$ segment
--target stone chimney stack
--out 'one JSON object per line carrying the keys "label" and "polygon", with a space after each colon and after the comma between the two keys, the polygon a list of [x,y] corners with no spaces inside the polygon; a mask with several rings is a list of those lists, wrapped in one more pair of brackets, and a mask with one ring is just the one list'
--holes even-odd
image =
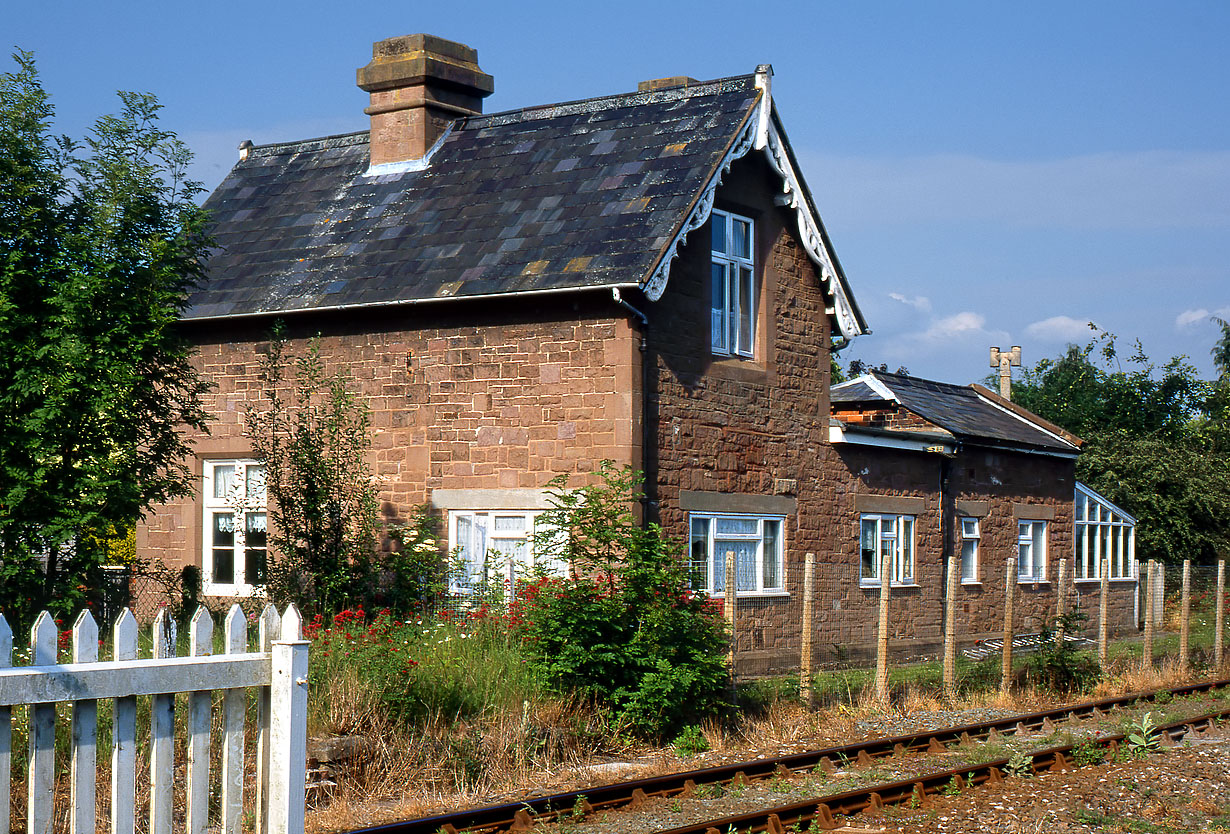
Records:
{"label": "stone chimney stack", "polygon": [[374,44],[372,62],[357,71],[357,85],[370,94],[370,106],[364,110],[371,118],[370,145],[372,166],[422,159],[451,123],[459,117],[482,114],[482,99],[494,92],[493,77],[482,72],[477,63],[477,51],[465,45],[424,34],[415,34],[382,40]]}

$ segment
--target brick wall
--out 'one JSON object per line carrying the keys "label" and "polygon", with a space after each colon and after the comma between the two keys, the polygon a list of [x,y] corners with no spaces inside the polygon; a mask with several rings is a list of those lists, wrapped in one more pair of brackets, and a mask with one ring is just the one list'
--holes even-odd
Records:
{"label": "brick wall", "polygon": [[[433,488],[478,489],[541,488],[555,475],[568,474],[582,486],[601,459],[639,466],[641,439],[639,396],[641,365],[638,335],[608,294],[594,293],[562,301],[537,298],[507,299],[496,305],[482,303],[420,305],[398,313],[369,311],[289,320],[290,357],[301,354],[316,334],[328,374],[344,369],[371,409],[373,440],[370,460],[377,476],[382,515],[389,520],[403,519],[412,507],[428,502]],[[195,438],[196,457],[188,463],[199,479],[204,458],[242,457],[251,450],[241,423],[246,409],[260,398],[259,360],[267,345],[268,321],[254,324],[191,325],[188,330],[198,343],[197,368],[217,386],[204,400],[212,419],[209,436]],[[194,498],[159,507],[139,530],[139,551],[175,564],[200,563],[201,506]]]}

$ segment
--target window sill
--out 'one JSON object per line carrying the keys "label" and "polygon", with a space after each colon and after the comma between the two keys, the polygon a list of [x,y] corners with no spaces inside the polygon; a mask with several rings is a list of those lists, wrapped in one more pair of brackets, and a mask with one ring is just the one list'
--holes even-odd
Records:
{"label": "window sill", "polygon": [[[1109,580],[1110,583],[1134,583],[1139,581],[1137,577],[1111,577]],[[1101,583],[1101,578],[1077,578],[1073,580],[1076,583],[1092,585],[1097,585]]]}
{"label": "window sill", "polygon": [[1051,585],[1050,580],[1039,578],[1035,579],[1033,578],[1018,578],[1017,585]]}
{"label": "window sill", "polygon": [[[890,583],[890,589],[904,589],[917,588],[922,587],[917,583]],[[878,582],[871,583],[864,581],[860,581],[860,588],[866,590],[879,590],[883,586]]]}
{"label": "window sill", "polygon": [[225,584],[203,583],[201,593],[206,596],[237,598],[245,598],[260,595],[256,586],[241,584]]}
{"label": "window sill", "polygon": [[980,586],[984,583],[978,580],[961,580],[960,584],[963,586]]}
{"label": "window sill", "polygon": [[[790,593],[785,590],[766,590],[762,591],[736,591],[736,599],[753,598],[786,598],[790,597]],[[710,591],[708,590],[704,592],[712,599],[717,600],[721,600],[725,598],[725,591]]]}

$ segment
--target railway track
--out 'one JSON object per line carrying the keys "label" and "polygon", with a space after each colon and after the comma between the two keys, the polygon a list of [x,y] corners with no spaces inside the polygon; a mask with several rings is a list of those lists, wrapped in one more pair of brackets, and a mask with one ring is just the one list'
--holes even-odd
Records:
{"label": "railway track", "polygon": [[[564,817],[575,820],[598,811],[638,805],[653,797],[689,796],[701,786],[737,786],[760,780],[822,770],[830,774],[849,761],[863,767],[893,755],[944,752],[948,746],[1028,732],[1051,733],[1059,722],[1100,716],[1125,706],[1199,694],[1230,686],[1230,678],[1179,687],[1131,694],[984,722],[913,734],[873,739],[775,758],[757,760],[601,786],[362,829],[351,834],[447,834],[527,831],[536,824]],[[836,828],[835,817],[902,802],[922,802],[946,786],[995,782],[1004,776],[1007,759],[928,774],[911,780],[868,787],[759,812],[670,830],[670,834],[727,830],[776,832],[796,823],[807,823],[811,829]],[[1176,740],[1189,732],[1202,732],[1228,710],[1158,728],[1164,739]],[[1060,747],[1034,752],[1032,767],[1036,770],[1067,766],[1070,747]],[[1113,746],[1122,743],[1122,736],[1106,736],[1101,743]]]}

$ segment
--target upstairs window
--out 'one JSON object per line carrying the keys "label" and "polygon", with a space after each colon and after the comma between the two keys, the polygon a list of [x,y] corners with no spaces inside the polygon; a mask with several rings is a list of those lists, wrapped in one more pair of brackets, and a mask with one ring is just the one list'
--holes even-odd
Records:
{"label": "upstairs window", "polygon": [[881,583],[881,562],[884,556],[889,556],[891,561],[890,585],[914,585],[914,536],[915,516],[908,515],[863,514],[860,520],[860,584],[865,587],[878,587]]}
{"label": "upstairs window", "polygon": [[757,295],[754,276],[753,245],[754,225],[751,219],[715,209],[711,215],[712,242],[711,249],[711,335],[712,351],[714,355],[752,357],[754,353]]}
{"label": "upstairs window", "polygon": [[264,464],[251,460],[218,460],[204,462],[204,500],[202,573],[203,591],[207,594],[222,596],[248,596],[266,580],[267,556],[266,468]]}
{"label": "upstairs window", "polygon": [[784,592],[783,550],[782,531],[784,518],[717,514],[711,515],[692,514],[690,519],[691,533],[691,564],[693,588],[717,595],[725,593],[726,554],[733,551],[735,559],[736,592],[740,594]]}

